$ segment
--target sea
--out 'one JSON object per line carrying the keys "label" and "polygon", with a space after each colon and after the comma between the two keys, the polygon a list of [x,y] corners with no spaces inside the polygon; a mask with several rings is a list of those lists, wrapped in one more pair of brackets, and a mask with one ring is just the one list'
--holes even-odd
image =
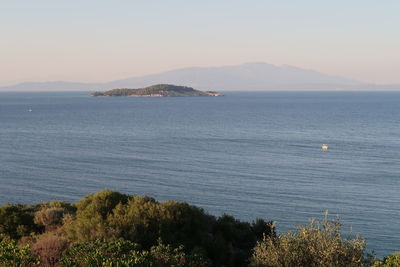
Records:
{"label": "sea", "polygon": [[[185,201],[203,208],[207,213],[218,216],[224,214],[232,215],[241,220],[250,222],[258,218],[275,221],[279,233],[296,229],[297,225],[308,224],[310,218],[322,219],[326,210],[333,219],[340,216],[344,233],[359,234],[366,239],[368,251],[381,257],[400,250],[400,92],[226,92],[224,97],[180,97],[160,98],[90,97],[90,92],[52,92],[30,93],[0,92],[0,205],[7,203],[35,203],[53,200],[77,201],[86,195],[104,189],[110,189],[137,195],[149,195],[160,201],[170,200]],[[322,143],[329,146],[328,152],[321,149]]]}

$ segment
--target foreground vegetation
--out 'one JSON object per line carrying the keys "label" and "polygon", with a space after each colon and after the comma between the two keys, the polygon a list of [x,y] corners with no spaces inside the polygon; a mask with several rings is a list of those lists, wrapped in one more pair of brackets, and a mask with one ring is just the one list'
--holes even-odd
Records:
{"label": "foreground vegetation", "polygon": [[8,204],[0,207],[0,266],[147,266],[151,267],[178,266],[202,267],[213,266],[370,266],[378,267],[400,266],[400,255],[394,255],[382,261],[376,261],[365,253],[365,241],[358,236],[347,238],[342,236],[340,222],[326,217],[320,222],[312,221],[309,226],[302,226],[296,231],[277,236],[273,222],[259,219],[252,223],[240,221],[231,216],[225,215],[217,218],[206,213],[201,209],[183,202],[168,201],[161,203],[150,197],[128,195],[113,191],[105,190],[85,197],[75,204],[58,201],[33,205]]}

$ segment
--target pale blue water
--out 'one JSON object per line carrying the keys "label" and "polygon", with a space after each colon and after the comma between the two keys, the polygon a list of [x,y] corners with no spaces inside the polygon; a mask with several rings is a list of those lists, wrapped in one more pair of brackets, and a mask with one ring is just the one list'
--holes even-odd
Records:
{"label": "pale blue water", "polygon": [[[208,212],[215,215],[226,213],[251,221],[258,217],[276,221],[280,232],[292,229],[294,225],[307,222],[309,217],[321,217],[325,210],[341,216],[346,226],[367,238],[368,248],[376,251],[379,257],[400,249],[400,93],[342,92],[298,92],[239,93],[235,92],[222,97],[164,98],[92,98],[86,93],[0,93],[0,204],[11,202],[33,203],[55,199],[75,201],[87,194],[106,188],[133,194],[148,194],[160,200],[183,200],[202,207]],[[320,147],[325,142],[332,148],[326,152],[321,151]]]}

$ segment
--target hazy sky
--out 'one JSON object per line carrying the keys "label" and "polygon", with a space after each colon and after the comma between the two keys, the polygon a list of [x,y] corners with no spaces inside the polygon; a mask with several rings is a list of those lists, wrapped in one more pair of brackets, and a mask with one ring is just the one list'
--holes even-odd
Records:
{"label": "hazy sky", "polygon": [[105,81],[136,76],[189,66],[218,66],[260,61],[278,65],[287,64],[317,70],[325,73],[346,76],[364,81],[380,83],[400,83],[400,0],[347,0],[343,1],[303,0],[281,1],[187,0],[162,0],[158,1],[142,0],[92,0],[26,0],[12,1],[0,0],[0,85],[29,81],[63,80],[70,81]]}

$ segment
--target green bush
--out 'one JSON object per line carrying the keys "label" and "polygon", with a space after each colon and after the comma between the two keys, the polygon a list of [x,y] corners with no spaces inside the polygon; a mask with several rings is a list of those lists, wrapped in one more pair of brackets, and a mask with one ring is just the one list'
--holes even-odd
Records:
{"label": "green bush", "polygon": [[170,245],[166,245],[161,243],[156,246],[153,246],[150,250],[150,254],[151,260],[154,265],[151,266],[158,266],[162,267],[166,266],[187,267],[207,267],[212,266],[211,262],[201,253],[193,252],[189,254],[185,252],[185,248],[182,246],[175,248]]}
{"label": "green bush", "polygon": [[339,220],[328,220],[327,216],[320,222],[312,220],[309,226],[302,226],[296,231],[294,231],[274,237],[266,237],[261,241],[257,243],[252,259],[252,266],[274,267],[293,266],[315,267],[319,266],[334,267],[361,267],[370,265],[370,257],[364,253],[365,243],[362,239],[357,236],[353,238],[344,238],[341,233],[341,225]]}
{"label": "green bush", "polygon": [[65,209],[61,208],[56,208],[52,207],[50,208],[43,208],[36,212],[35,211],[34,218],[34,223],[45,227],[46,231],[49,230],[55,229],[57,227],[62,225],[64,216],[67,212]]}
{"label": "green bush", "polygon": [[35,211],[33,207],[19,204],[14,205],[10,204],[5,205],[0,207],[0,233],[8,236],[14,239],[18,239],[26,235],[39,232],[43,229],[34,223],[34,213]]}
{"label": "green bush", "polygon": [[34,210],[38,210],[46,208],[61,208],[65,210],[68,213],[74,214],[76,211],[76,206],[68,202],[55,200],[56,201],[54,201],[39,203],[33,206]]}
{"label": "green bush", "polygon": [[272,222],[267,222],[259,219],[255,223],[251,224],[247,222],[242,222],[231,216],[225,215],[217,219],[213,227],[213,248],[210,252],[215,263],[223,265],[234,266],[242,266],[247,263],[253,249],[257,241],[261,239],[263,235],[270,236],[275,236],[275,230]]}
{"label": "green bush", "polygon": [[157,244],[157,240],[160,238],[165,242],[174,246],[183,245],[189,249],[204,245],[209,237],[208,234],[211,228],[210,220],[212,220],[211,216],[205,214],[203,210],[185,203],[171,201],[163,203],[159,203],[147,196],[141,197],[130,197],[110,191],[103,191],[92,195],[77,203],[77,212],[76,219],[71,221],[64,229],[72,241],[81,241],[92,240],[98,238],[111,238],[120,237],[142,245],[146,249]]}
{"label": "green bush", "polygon": [[167,201],[161,204],[149,196],[130,196],[111,191],[102,191],[93,195],[89,195],[77,203],[76,217],[65,220],[64,231],[69,239],[74,242],[90,241],[96,239],[111,240],[117,238],[122,238],[141,245],[143,249],[148,250],[152,247],[157,245],[160,239],[164,243],[176,248],[182,246],[188,254],[195,253],[205,255],[218,265],[231,266],[242,266],[246,264],[256,243],[264,234],[268,236],[274,233],[274,228],[271,222],[260,220],[252,224],[239,221],[230,216],[224,216],[218,219],[207,214],[201,209],[184,202]]}
{"label": "green bush", "polygon": [[120,239],[109,241],[99,239],[92,241],[87,241],[73,244],[66,250],[64,255],[61,260],[61,266],[89,266],[97,267],[95,266],[141,266],[133,264],[139,264],[146,263],[141,260],[146,260],[146,255],[137,256],[136,253],[139,247],[138,245],[126,240]]}
{"label": "green bush", "polygon": [[151,248],[150,251],[140,250],[140,246],[132,242],[122,239],[116,240],[96,240],[73,244],[65,253],[61,261],[61,266],[72,267],[85,266],[89,267],[106,266],[147,267],[166,267],[170,266],[181,267],[207,267],[211,265],[203,256],[196,254],[186,254],[183,247],[175,248],[169,245],[160,244]]}
{"label": "green bush", "polygon": [[[168,201],[161,203],[148,196],[135,196],[122,194],[116,191],[104,190],[94,194],[88,195],[74,205],[60,201],[42,203],[32,206],[6,204],[0,208],[0,233],[22,242],[31,244],[33,253],[40,258],[42,266],[55,266],[59,263],[61,255],[65,252],[61,262],[67,266],[95,266],[99,263],[122,266],[137,266],[149,264],[154,264],[148,266],[201,266],[209,266],[208,258],[216,266],[243,266],[247,264],[253,248],[263,235],[268,236],[274,235],[274,227],[271,222],[259,220],[252,224],[237,220],[231,216],[225,215],[219,218],[209,215],[202,209],[184,202]],[[141,246],[141,250],[135,249],[123,250],[118,244]]]}
{"label": "green bush", "polygon": [[372,267],[400,267],[400,253],[398,253],[385,257],[383,261],[376,261],[373,265]]}
{"label": "green bush", "polygon": [[40,263],[39,259],[35,257],[31,254],[30,246],[28,245],[18,246],[15,240],[8,239],[3,237],[0,243],[0,266],[13,266],[17,267],[21,266],[28,266],[38,264]]}
{"label": "green bush", "polygon": [[114,236],[121,237],[136,243],[140,244],[147,249],[156,244],[157,241],[160,235],[160,227],[162,220],[162,215],[163,213],[158,202],[157,202],[152,198],[146,196],[142,197],[135,196],[135,197],[130,198],[126,204],[119,204],[109,216],[107,221],[109,230]]}
{"label": "green bush", "polygon": [[190,250],[200,247],[204,247],[208,243],[212,225],[214,218],[212,218],[201,209],[184,202],[167,201],[160,205],[161,213],[160,236],[161,240],[166,243],[175,246],[183,245],[185,247]]}
{"label": "green bush", "polygon": [[77,209],[75,220],[68,220],[68,223],[65,225],[64,230],[68,238],[75,241],[96,240],[94,239],[109,237],[110,235],[107,229],[107,219],[117,205],[122,203],[126,203],[128,199],[128,196],[115,191],[108,190],[104,190],[99,192],[85,196],[83,200],[79,201],[76,205]]}

